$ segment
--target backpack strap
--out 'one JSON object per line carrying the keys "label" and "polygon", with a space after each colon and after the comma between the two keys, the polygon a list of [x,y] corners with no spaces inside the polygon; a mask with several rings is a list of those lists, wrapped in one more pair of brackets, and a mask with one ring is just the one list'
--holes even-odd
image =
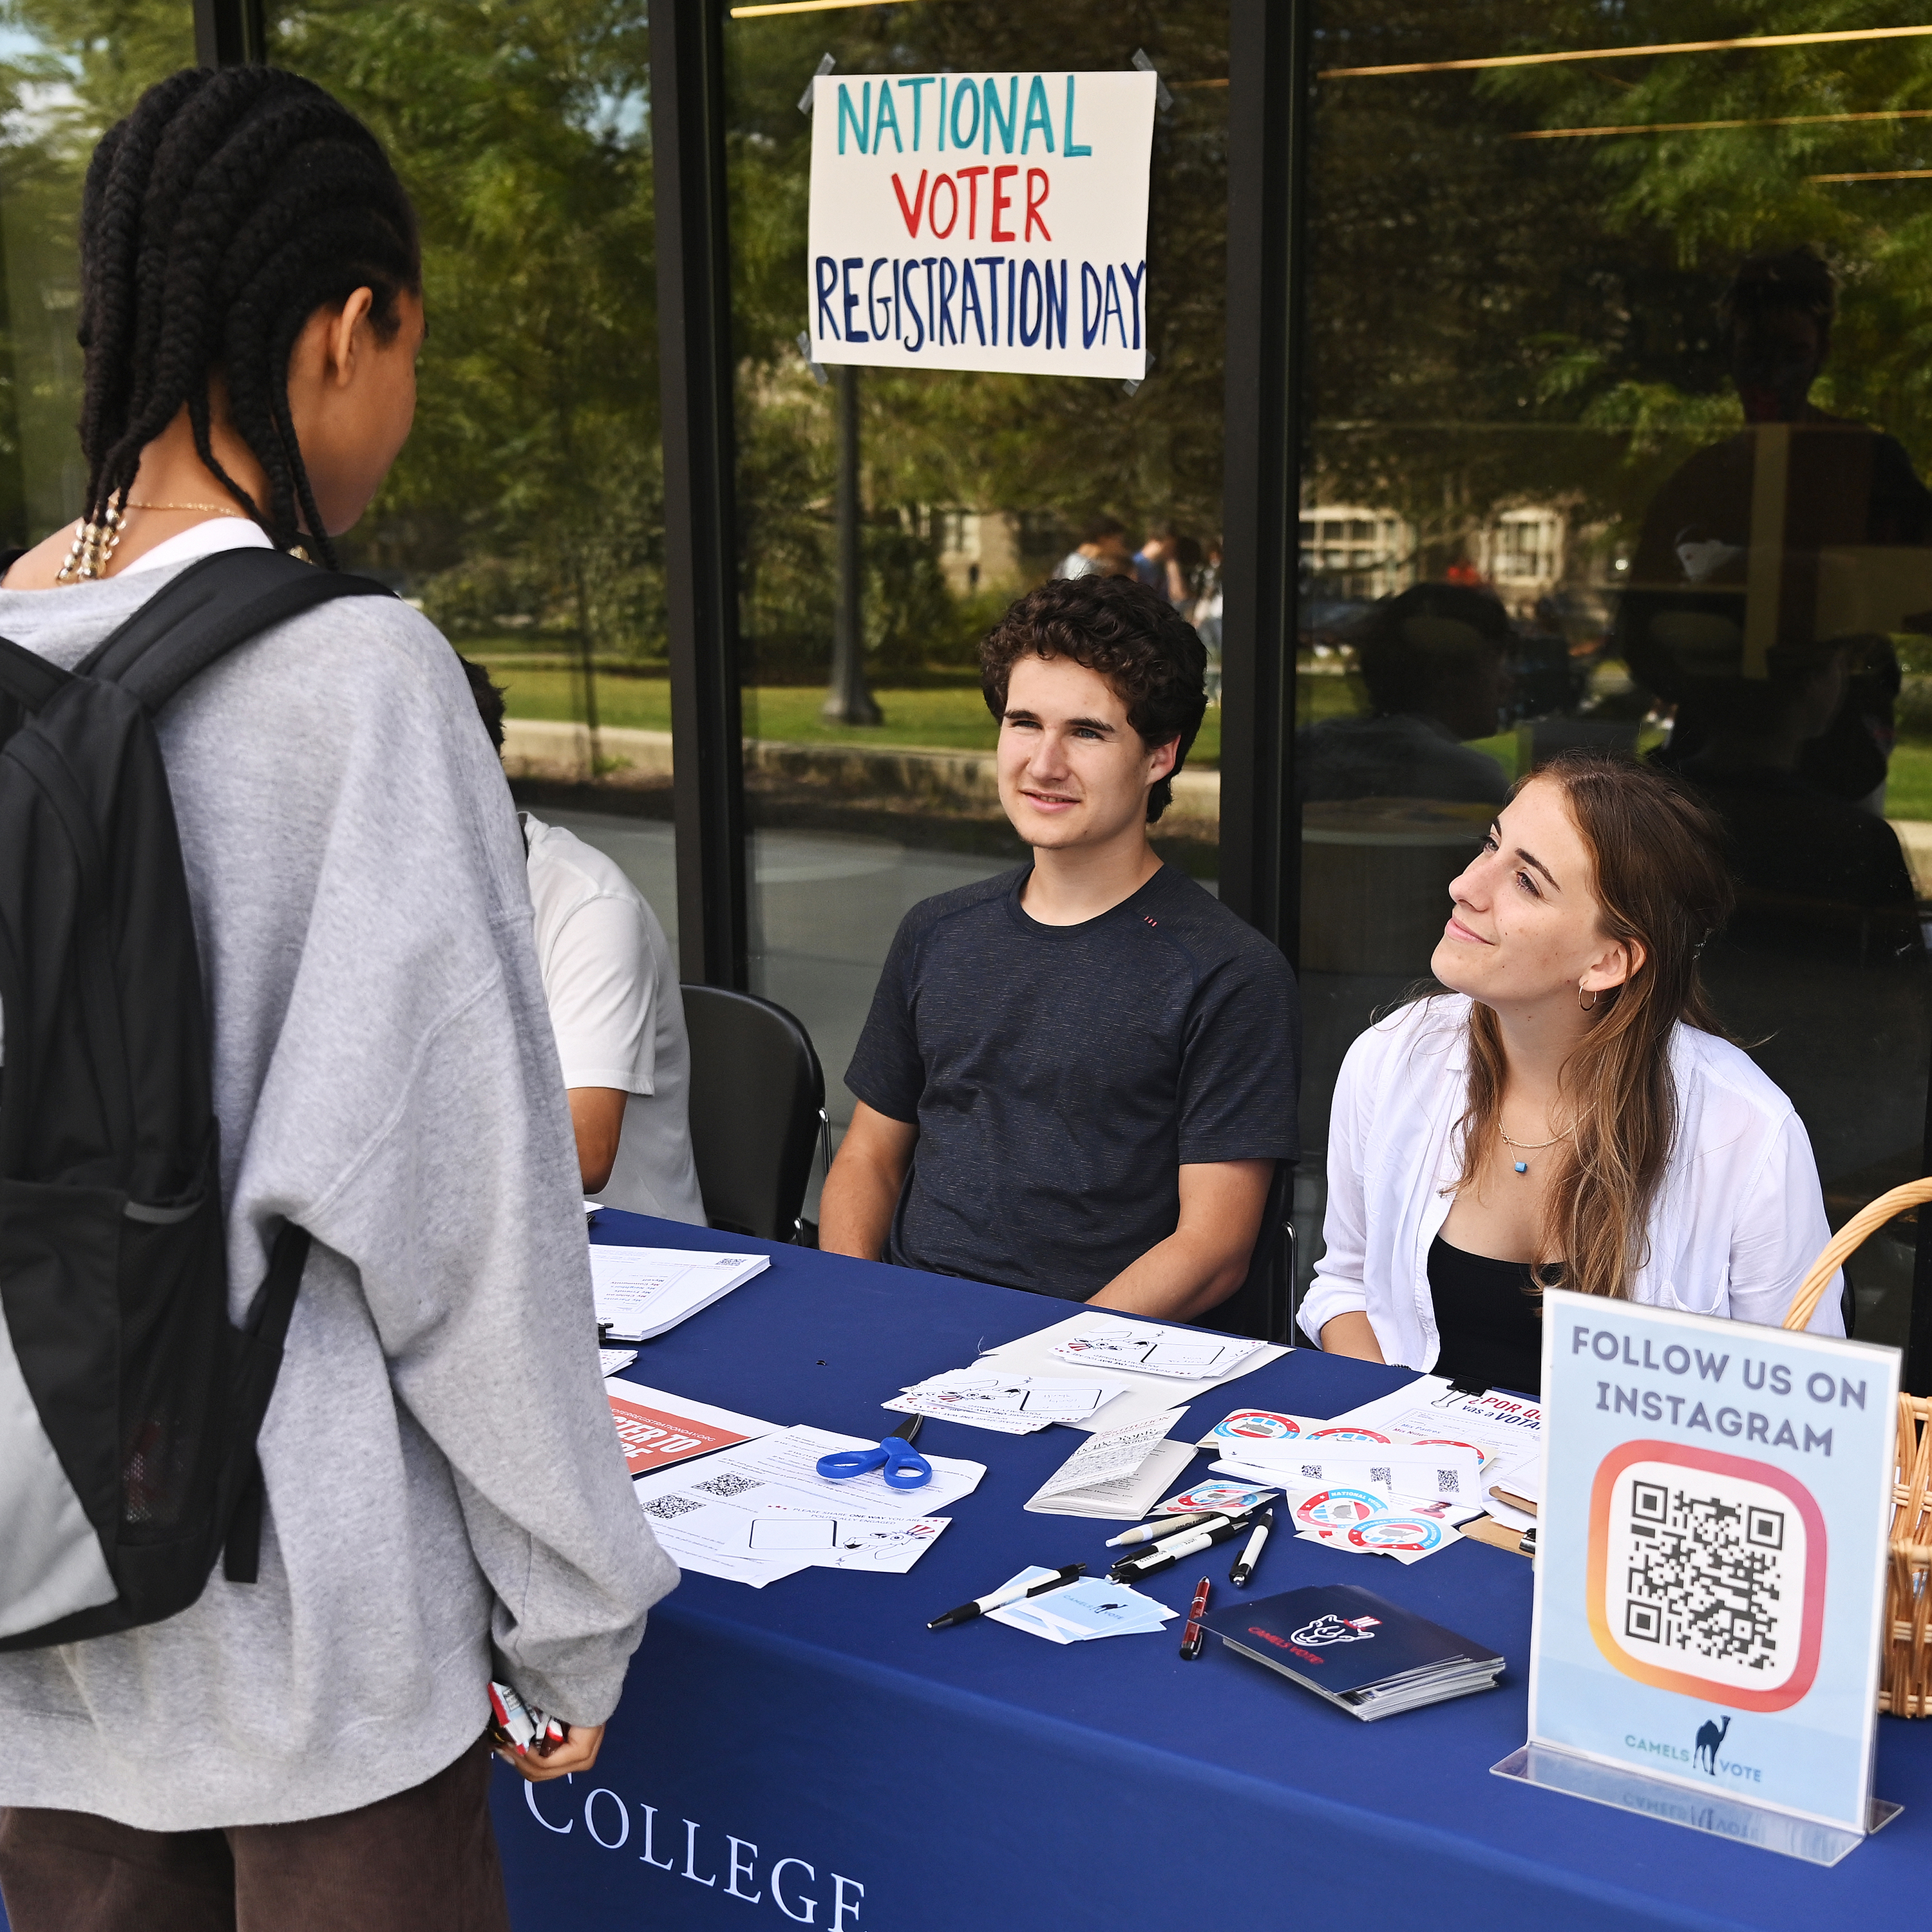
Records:
{"label": "backpack strap", "polygon": [[276,1381],[285,1339],[311,1244],[309,1232],[293,1222],[284,1221],[272,1245],[267,1273],[251,1302],[242,1326],[235,1390],[235,1468],[239,1479],[228,1520],[224,1552],[224,1576],[230,1582],[254,1583],[258,1580],[260,1540],[264,1504],[264,1486],[256,1440]]}
{"label": "backpack strap", "polygon": [[8,639],[0,638],[0,696],[28,711],[37,711],[70,680],[70,674]]}
{"label": "backpack strap", "polygon": [[276,625],[329,600],[346,596],[394,596],[389,589],[371,579],[319,569],[278,550],[253,548],[216,552],[189,566],[128,619],[77,668],[78,674],[119,683],[152,712],[157,712],[187,683],[237,646]]}

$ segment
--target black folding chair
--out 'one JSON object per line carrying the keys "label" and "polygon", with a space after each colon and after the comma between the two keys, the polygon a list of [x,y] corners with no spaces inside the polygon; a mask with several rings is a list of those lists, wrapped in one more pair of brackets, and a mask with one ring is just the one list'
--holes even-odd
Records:
{"label": "black folding chair", "polygon": [[1280,1344],[1292,1342],[1292,1310],[1294,1279],[1294,1234],[1292,1216],[1294,1163],[1278,1161],[1245,1282],[1228,1299],[1197,1317],[1195,1325]]}
{"label": "black folding chair", "polygon": [[706,985],[685,984],[681,989],[690,1048],[689,1122],[695,1166],[706,1215],[713,1227],[780,1241],[802,1242],[808,1234],[802,1215],[815,1148],[824,1161],[830,1156],[824,1073],[809,1034],[796,1018],[780,1006],[753,995]]}

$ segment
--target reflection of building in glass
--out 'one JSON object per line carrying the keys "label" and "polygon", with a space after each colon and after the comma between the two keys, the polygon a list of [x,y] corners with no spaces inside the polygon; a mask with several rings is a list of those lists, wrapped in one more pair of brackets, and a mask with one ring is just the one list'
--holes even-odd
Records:
{"label": "reflection of building in glass", "polygon": [[946,586],[955,595],[972,595],[982,590],[1017,588],[1025,574],[1023,562],[1025,532],[1019,515],[1006,511],[936,507],[926,512],[930,535]]}
{"label": "reflection of building in glass", "polygon": [[[1401,593],[1424,578],[1427,554],[1442,542],[1390,509],[1343,505],[1304,506],[1299,522],[1303,573],[1319,599],[1366,602]],[[1457,535],[1448,548],[1463,558],[1460,580],[1477,580],[1491,588],[1514,614],[1526,614],[1562,584],[1574,561],[1568,518],[1561,508],[1532,504],[1499,512]]]}
{"label": "reflection of building in glass", "polygon": [[1481,575],[1508,604],[1531,601],[1553,589],[1564,578],[1566,520],[1560,511],[1543,506],[1504,511],[1492,524],[1479,532],[1472,547]]}
{"label": "reflection of building in glass", "polygon": [[1371,599],[1399,593],[1414,582],[1414,531],[1405,519],[1385,510],[1325,506],[1303,510],[1300,527],[1303,567],[1329,596]]}

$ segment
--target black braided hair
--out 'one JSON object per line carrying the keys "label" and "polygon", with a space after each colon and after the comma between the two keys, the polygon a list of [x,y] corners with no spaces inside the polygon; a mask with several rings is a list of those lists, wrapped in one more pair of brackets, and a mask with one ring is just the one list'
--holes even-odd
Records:
{"label": "black braided hair", "polygon": [[[86,360],[80,435],[88,467],[86,517],[96,520],[135,478],[142,449],[187,407],[202,460],[280,548],[302,545],[332,568],[337,560],[316,507],[290,415],[286,378],[294,341],[317,308],[340,306],[360,286],[372,290],[371,326],[387,341],[400,326],[398,297],[421,292],[416,222],[407,196],[374,137],[353,115],[315,84],[277,68],[254,67],[184,70],[148,89],[130,114],[103,137],[92,159],[82,200],[80,343]],[[260,505],[219,464],[210,445],[210,379],[218,374],[226,385],[228,421],[263,466],[268,500]]]}

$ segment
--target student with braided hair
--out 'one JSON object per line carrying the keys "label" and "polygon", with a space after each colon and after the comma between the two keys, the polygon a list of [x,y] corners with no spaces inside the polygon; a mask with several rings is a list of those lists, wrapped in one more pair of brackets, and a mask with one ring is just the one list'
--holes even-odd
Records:
{"label": "student with braided hair", "polygon": [[[212,1576],[193,1606],[161,1622],[74,1644],[0,1654],[0,1890],[14,1932],[293,1932],[352,1924],[364,1932],[505,1932],[508,1923],[488,1811],[487,1681],[496,1676],[571,1726],[550,1757],[518,1761],[533,1778],[589,1768],[650,1606],[676,1580],[632,1502],[599,1383],[570,1117],[546,1013],[516,818],[454,652],[400,601],[364,596],[332,602],[262,632],[196,678],[158,718],[209,1000],[232,1318],[245,1310],[285,1220],[313,1238],[259,1453],[266,1497],[257,1580]],[[368,130],[319,88],[285,73],[257,68],[180,74],[153,88],[99,146],[86,186],[82,239],[86,506],[81,522],[11,562],[0,585],[0,633],[69,669],[194,561],[224,547],[273,546],[333,568],[333,540],[364,511],[409,434],[424,322],[415,221],[402,188]]]}

